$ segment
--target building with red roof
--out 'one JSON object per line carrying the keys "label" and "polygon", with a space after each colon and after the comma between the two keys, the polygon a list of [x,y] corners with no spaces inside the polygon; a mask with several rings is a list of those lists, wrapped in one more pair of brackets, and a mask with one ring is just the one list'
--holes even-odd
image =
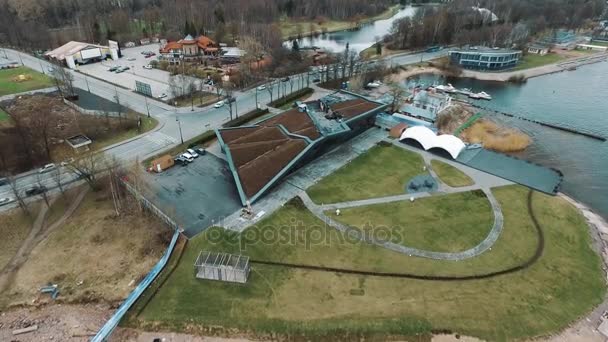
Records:
{"label": "building with red roof", "polygon": [[160,59],[169,61],[170,64],[178,64],[182,61],[191,62],[200,62],[205,59],[210,58],[216,58],[220,55],[221,49],[217,43],[208,37],[202,35],[194,39],[191,35],[188,35],[181,40],[174,42],[169,42],[160,48]]}

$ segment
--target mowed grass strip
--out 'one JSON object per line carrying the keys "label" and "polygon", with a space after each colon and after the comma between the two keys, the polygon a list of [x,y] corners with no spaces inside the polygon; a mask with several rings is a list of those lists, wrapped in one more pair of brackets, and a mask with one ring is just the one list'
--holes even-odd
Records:
{"label": "mowed grass strip", "polygon": [[362,154],[330,175],[322,179],[314,185],[307,189],[307,193],[315,203],[332,203],[372,198],[393,195],[404,194],[407,182],[415,176],[424,173],[424,163],[422,158],[419,154],[393,146],[378,146],[373,147],[368,151]]}
{"label": "mowed grass strip", "polygon": [[512,69],[513,71],[526,69],[538,67],[550,64],[556,63],[565,59],[565,57],[559,54],[553,53],[549,53],[543,56],[536,54],[530,54],[523,55],[519,63],[516,67]]}
{"label": "mowed grass strip", "polygon": [[325,213],[341,222],[356,228],[377,239],[386,239],[392,242],[409,247],[425,250],[441,252],[460,252],[471,248],[482,242],[488,234],[493,225],[493,214],[487,198],[482,191],[476,191],[424,198],[412,202],[404,201],[343,209],[338,217],[333,211]]}
{"label": "mowed grass strip", "polygon": [[257,259],[368,270],[448,275],[468,275],[496,271],[517,265],[533,256],[538,241],[527,208],[527,188],[510,186],[493,190],[503,208],[505,223],[504,231],[491,250],[476,258],[458,262],[437,261],[406,256],[377,247],[348,240],[334,229],[325,227],[295,200],[240,236],[216,227],[190,240],[179,265],[137,319],[129,322],[137,326],[201,332],[220,331],[218,326],[240,329],[255,333],[277,332],[290,335],[325,336],[340,338],[357,335],[405,335],[428,334],[433,330],[444,329],[489,340],[523,339],[555,333],[586,313],[603,300],[605,285],[598,255],[591,249],[587,225],[576,209],[560,198],[533,193],[533,207],[545,234],[545,248],[539,261],[525,270],[489,279],[451,282],[375,277],[289,269],[254,264],[249,281],[245,286],[195,279],[193,264],[200,250],[222,251],[238,253],[240,240],[243,253]]}
{"label": "mowed grass strip", "polygon": [[[39,73],[31,69],[24,67],[19,67],[17,68],[0,70],[0,96],[28,91],[53,86],[53,83],[51,78],[41,73]],[[23,75],[30,79],[18,82],[13,80],[20,75]]]}
{"label": "mowed grass strip", "polygon": [[437,175],[443,182],[449,186],[454,187],[460,187],[473,185],[474,181],[468,176],[463,172],[456,168],[448,164],[438,160],[434,159],[431,162],[431,166]]}

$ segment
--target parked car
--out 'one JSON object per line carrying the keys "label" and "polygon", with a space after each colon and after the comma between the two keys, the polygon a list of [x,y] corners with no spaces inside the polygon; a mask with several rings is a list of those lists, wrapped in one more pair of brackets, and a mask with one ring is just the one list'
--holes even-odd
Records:
{"label": "parked car", "polygon": [[167,97],[167,94],[165,93],[160,94],[157,98],[159,99],[163,99]]}
{"label": "parked car", "polygon": [[25,191],[26,196],[30,196],[37,195],[43,193],[47,191],[47,188],[44,186],[39,186],[37,185],[30,188]]}
{"label": "parked car", "polygon": [[181,157],[183,157],[186,161],[190,163],[194,161],[194,157],[188,153],[186,152],[182,154]]}
{"label": "parked car", "polygon": [[0,206],[2,206],[10,203],[14,201],[15,200],[9,197],[4,197],[6,198],[0,198]]}
{"label": "parked car", "polygon": [[48,172],[53,170],[56,169],[56,165],[54,163],[50,163],[43,166],[43,167],[39,169],[39,172],[40,174]]}
{"label": "parked car", "polygon": [[150,53],[145,55],[145,58],[148,58],[152,57],[156,55],[156,54],[152,52]]}
{"label": "parked car", "polygon": [[320,78],[314,78],[313,81],[313,83],[319,83],[321,81]]}
{"label": "parked car", "polygon": [[282,82],[286,82],[290,80],[290,78],[288,77],[283,77],[285,78],[281,79]]}
{"label": "parked car", "polygon": [[133,57],[130,57],[126,59],[129,61],[134,61],[137,59]]}
{"label": "parked car", "polygon": [[200,155],[204,155],[206,154],[206,150],[203,148],[196,148],[195,151]]}
{"label": "parked car", "polygon": [[219,108],[223,106],[224,105],[224,101],[218,101],[215,105],[214,103],[214,108]]}
{"label": "parked car", "polygon": [[266,88],[266,86],[265,85],[261,85],[257,87],[257,90],[262,91],[260,90],[265,90]]}
{"label": "parked car", "polygon": [[114,66],[112,67],[111,67],[107,70],[110,72],[114,72],[120,68],[120,66]]}
{"label": "parked car", "polygon": [[8,179],[6,178],[0,178],[0,186],[8,184]]}
{"label": "parked car", "polygon": [[175,157],[174,160],[175,164],[179,164],[180,165],[185,166],[189,163],[188,162],[184,157],[180,155],[180,156]]}
{"label": "parked car", "polygon": [[149,63],[148,65],[143,66],[144,69],[152,69],[152,67]]}
{"label": "parked car", "polygon": [[193,158],[197,158],[198,156],[198,154],[192,149],[190,148],[185,151],[190,154]]}

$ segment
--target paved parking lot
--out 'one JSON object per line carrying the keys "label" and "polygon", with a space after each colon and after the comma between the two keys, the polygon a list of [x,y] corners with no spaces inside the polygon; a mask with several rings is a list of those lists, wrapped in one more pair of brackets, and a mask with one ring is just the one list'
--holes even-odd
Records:
{"label": "paved parking lot", "polygon": [[[157,96],[163,93],[169,94],[168,86],[169,74],[168,72],[156,69],[144,69],[145,66],[158,57],[159,44],[151,44],[147,45],[121,49],[123,57],[116,61],[112,60],[78,66],[78,70],[84,73],[130,89],[135,89],[135,80],[150,84],[153,96]],[[110,72],[108,69],[114,66],[127,66],[131,69],[121,73]],[[140,52],[151,51],[158,55],[147,58]],[[135,61],[129,61],[128,58],[135,58]]]}
{"label": "paved parking lot", "polygon": [[232,176],[226,162],[210,153],[199,157],[195,161],[186,166],[177,165],[160,174],[147,174],[147,182],[157,198],[151,198],[158,206],[170,216],[176,219],[177,223],[183,227],[185,236],[192,237],[231,214],[241,209],[242,207]]}

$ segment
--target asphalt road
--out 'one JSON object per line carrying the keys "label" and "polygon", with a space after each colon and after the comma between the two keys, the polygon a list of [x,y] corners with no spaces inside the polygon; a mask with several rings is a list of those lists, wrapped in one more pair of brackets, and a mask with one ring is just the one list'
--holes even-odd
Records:
{"label": "asphalt road", "polygon": [[[142,160],[163,150],[179,144],[182,140],[188,140],[208,130],[217,128],[230,119],[229,111],[227,106],[216,108],[212,105],[202,108],[177,108],[163,102],[148,98],[135,92],[68,69],[74,78],[74,86],[91,92],[110,101],[116,101],[116,97],[122,105],[144,114],[148,113],[159,121],[159,126],[154,130],[138,138],[111,146],[105,150],[106,155],[125,161]],[[243,114],[256,108],[256,93],[258,103],[262,106],[270,101],[270,95],[267,89],[258,91],[256,87],[246,91],[233,93],[237,103],[232,107],[236,114]],[[8,58],[17,61],[34,70],[48,74],[54,65],[46,61],[18,51],[8,49],[4,49]],[[396,55],[385,58],[386,63],[390,65],[401,65],[412,64],[446,55],[445,50],[431,53],[408,54]],[[18,186],[22,191],[38,183],[38,178],[36,172],[29,172],[18,176]],[[9,186],[0,186],[0,197],[13,197]],[[43,183],[55,187],[54,180],[50,179],[51,175],[42,175]],[[291,84],[287,82],[281,82],[280,92],[291,91]],[[290,77],[294,80],[305,79],[307,74],[301,74]],[[300,88],[301,82],[295,81],[293,87],[294,91]],[[274,86],[273,97],[277,97],[278,86]],[[66,179],[71,181],[74,174],[65,174]]]}

